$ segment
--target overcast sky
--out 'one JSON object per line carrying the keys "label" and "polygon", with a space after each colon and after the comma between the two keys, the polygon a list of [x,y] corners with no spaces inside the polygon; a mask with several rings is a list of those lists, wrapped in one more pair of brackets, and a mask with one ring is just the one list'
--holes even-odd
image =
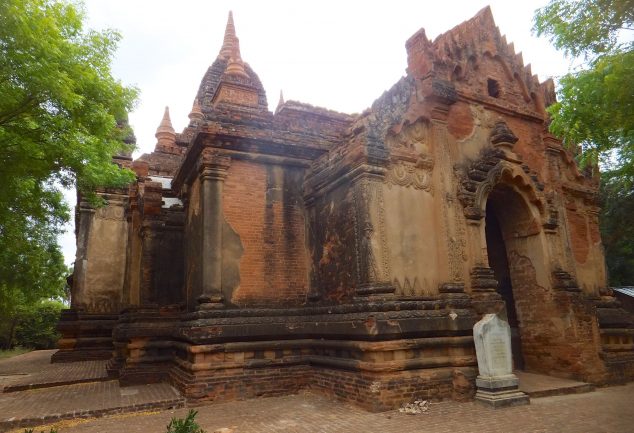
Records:
{"label": "overcast sky", "polygon": [[[90,29],[114,28],[123,35],[113,65],[113,74],[126,85],[133,85],[140,89],[140,101],[129,119],[137,138],[137,156],[154,148],[156,131],[165,106],[169,106],[174,127],[178,132],[187,125],[189,112],[203,74],[216,57],[221,46],[228,13],[232,9],[242,57],[259,76],[266,90],[270,109],[274,111],[282,89],[286,98],[349,113],[361,112],[405,74],[406,60],[405,41],[420,28],[425,28],[427,37],[431,39],[470,18],[489,3],[499,29],[523,56],[525,64],[531,63],[533,72],[542,80],[563,75],[570,63],[545,40],[531,34],[533,11],[547,4],[546,0],[503,1],[457,0],[431,1],[367,1],[322,0],[315,2],[288,1],[148,0],[84,0]],[[74,262],[74,236],[70,225],[69,230],[61,240],[67,264]]]}

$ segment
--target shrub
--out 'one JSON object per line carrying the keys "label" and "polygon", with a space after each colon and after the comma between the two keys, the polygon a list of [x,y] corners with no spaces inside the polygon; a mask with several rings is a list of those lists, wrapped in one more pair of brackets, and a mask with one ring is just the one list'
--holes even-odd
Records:
{"label": "shrub", "polygon": [[28,347],[36,349],[49,349],[54,348],[60,336],[56,330],[57,323],[60,317],[60,313],[64,306],[61,302],[45,300],[32,307],[24,309],[19,316],[15,332],[15,336],[14,343],[23,347]]}
{"label": "shrub", "polygon": [[173,417],[167,427],[167,433],[206,433],[195,421],[195,417],[198,411],[190,410],[186,417],[183,419]]}

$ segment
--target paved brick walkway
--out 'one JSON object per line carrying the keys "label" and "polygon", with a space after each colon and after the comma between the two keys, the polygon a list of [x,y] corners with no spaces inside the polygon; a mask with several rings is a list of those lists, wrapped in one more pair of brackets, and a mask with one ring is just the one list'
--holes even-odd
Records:
{"label": "paved brick walkway", "polygon": [[[291,396],[259,399],[198,407],[198,422],[209,433],[221,428],[235,427],[234,433],[332,433],[379,432],[383,433],[450,432],[518,432],[605,433],[634,432],[634,384],[598,389],[594,392],[532,399],[531,405],[497,410],[471,403],[442,402],[432,404],[427,414],[407,415],[394,411],[376,414],[309,392]],[[0,393],[0,432],[23,425],[49,425],[41,429],[47,431],[55,420],[87,417],[146,410],[162,410],[158,412],[107,416],[95,419],[57,422],[59,433],[98,433],[124,431],[128,433],[162,433],[172,416],[184,417],[188,409],[168,409],[182,406],[185,402],[172,387],[166,384],[157,384],[120,388],[117,381],[104,381],[105,370],[99,361],[59,364],[49,364],[52,351],[31,353],[0,361],[0,384],[9,382],[43,386],[48,381],[55,385],[65,381],[87,378],[92,382]],[[533,385],[545,385],[539,376]]]}
{"label": "paved brick walkway", "polygon": [[0,431],[20,426],[30,426],[58,420],[153,409],[167,409],[173,407],[180,407],[184,406],[184,400],[173,387],[167,384],[151,384],[134,387],[120,388],[117,381],[84,383],[25,391],[0,394]]}
{"label": "paved brick walkway", "polygon": [[[196,408],[199,412],[197,419],[207,433],[212,433],[217,429],[235,427],[234,433],[366,433],[375,432],[388,433],[447,432],[458,433],[471,432],[526,433],[530,432],[585,433],[630,433],[634,431],[634,413],[631,403],[634,398],[634,383],[624,386],[604,388],[590,393],[532,399],[531,405],[495,410],[472,403],[443,402],[431,405],[427,413],[416,415],[407,415],[395,411],[384,413],[369,413],[354,407],[310,393],[274,398],[265,398],[247,401],[203,406]],[[181,409],[153,414],[141,414],[107,417],[87,421],[74,425],[62,425],[59,433],[98,433],[124,431],[128,433],[162,433],[172,416],[184,417],[188,409]]]}
{"label": "paved brick walkway", "polygon": [[9,358],[0,360],[0,375],[24,372],[34,372],[39,370],[46,365],[56,365],[54,364],[50,364],[50,358],[57,350],[39,350],[30,352]]}
{"label": "paved brick walkway", "polygon": [[119,387],[118,381],[108,380],[104,361],[92,361],[50,364],[50,359],[54,351],[37,351],[0,361],[0,432],[19,426],[30,426],[59,420],[146,410],[165,409],[184,406],[184,400],[174,388],[167,384],[153,384],[123,388]]}
{"label": "paved brick walkway", "polygon": [[9,392],[67,384],[107,380],[107,373],[105,367],[107,361],[89,361],[66,363],[50,363],[50,357],[57,350],[44,350],[31,352],[18,356],[0,361],[0,391]]}
{"label": "paved brick walkway", "polygon": [[538,374],[521,371],[514,371],[519,380],[519,389],[527,394],[532,398],[588,392],[591,392],[596,388],[592,385],[587,383]]}

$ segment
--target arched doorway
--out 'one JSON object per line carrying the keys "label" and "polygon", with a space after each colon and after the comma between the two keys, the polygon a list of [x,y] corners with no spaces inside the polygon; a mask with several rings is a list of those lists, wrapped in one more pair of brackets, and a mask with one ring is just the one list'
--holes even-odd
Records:
{"label": "arched doorway", "polygon": [[495,277],[498,282],[498,292],[504,301],[506,317],[511,328],[513,363],[515,369],[524,369],[525,365],[521,339],[523,327],[521,309],[517,302],[517,287],[514,288],[514,279],[517,284],[517,275],[512,274],[518,270],[510,266],[510,252],[515,251],[518,243],[524,242],[526,238],[531,237],[539,233],[539,228],[526,203],[519,193],[511,185],[497,184],[489,193],[486,204],[485,229],[489,267],[494,271]]}

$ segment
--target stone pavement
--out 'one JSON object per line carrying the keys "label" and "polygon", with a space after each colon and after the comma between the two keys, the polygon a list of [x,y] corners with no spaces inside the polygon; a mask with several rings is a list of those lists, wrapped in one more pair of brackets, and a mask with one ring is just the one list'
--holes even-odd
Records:
{"label": "stone pavement", "polygon": [[[463,433],[468,432],[527,433],[531,432],[584,433],[631,433],[634,429],[634,412],[630,403],[634,397],[634,384],[599,389],[595,392],[533,399],[530,405],[496,410],[473,403],[460,403],[452,402],[432,403],[428,412],[417,415],[407,415],[394,411],[383,413],[370,413],[349,405],[308,392],[297,395],[211,405],[197,407],[199,424],[209,433],[222,428],[228,428],[235,433],[393,433],[442,432]],[[75,423],[58,424],[60,433],[98,433],[124,431],[128,433],[163,433],[172,416],[185,417],[188,408],[151,413],[107,417]]]}

